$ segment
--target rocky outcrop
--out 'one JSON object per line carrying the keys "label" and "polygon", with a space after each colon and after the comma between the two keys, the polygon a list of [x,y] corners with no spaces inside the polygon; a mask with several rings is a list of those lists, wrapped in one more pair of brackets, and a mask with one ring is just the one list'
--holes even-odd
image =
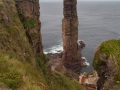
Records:
{"label": "rocky outcrop", "polygon": [[78,40],[78,47],[79,45],[80,49],[83,49],[86,45],[84,41],[82,40]]}
{"label": "rocky outcrop", "polygon": [[102,54],[99,56],[100,58],[103,62],[103,64],[96,70],[98,74],[99,78],[97,82],[97,90],[101,90],[100,89],[105,87],[106,89],[111,88],[115,85],[114,77],[116,73],[117,75],[117,71],[118,72],[114,63],[114,62],[105,55],[103,54],[102,56]]}
{"label": "rocky outcrop", "polygon": [[39,19],[40,14],[39,9],[40,9],[39,4],[39,0],[15,0],[16,4],[16,7],[20,18],[22,23],[23,23],[24,27],[26,31],[26,33],[28,37],[29,41],[32,46],[34,53],[35,56],[40,56],[42,59],[43,55],[43,51],[42,42],[40,29],[41,27],[41,23]]}
{"label": "rocky outcrop", "polygon": [[51,71],[55,71],[55,70],[63,74],[67,71],[66,70],[64,66],[63,65],[61,59],[62,61],[61,57],[62,59],[62,53],[58,53],[52,54],[53,53],[49,53],[47,54],[50,58],[49,62],[47,63],[49,67],[50,66]]}
{"label": "rocky outcrop", "polygon": [[62,53],[54,53],[56,54],[49,53],[47,54],[50,58],[49,62],[47,64],[50,70],[53,71],[57,71],[63,74],[69,78],[69,79],[73,80],[77,80],[78,82],[79,78],[78,79],[79,75],[73,72],[73,71],[66,68],[64,66],[62,63],[62,54],[64,53],[60,52]]}
{"label": "rocky outcrop", "polygon": [[120,68],[119,70],[120,66],[120,50],[119,52],[120,46],[120,40],[118,39],[112,39],[114,40],[109,40],[105,41],[99,45],[99,46],[96,51],[93,62],[94,69],[97,71],[99,78],[97,82],[97,90],[119,90],[120,88]]}
{"label": "rocky outcrop", "polygon": [[95,71],[91,71],[93,72],[85,73],[81,74],[79,77],[79,83],[84,86],[85,90],[96,90],[97,88],[97,82],[99,78],[97,72]]}
{"label": "rocky outcrop", "polygon": [[63,52],[62,61],[65,67],[74,71],[75,72],[79,72],[81,68],[81,54],[77,43],[78,39],[78,22],[77,11],[76,4],[77,6],[77,1],[75,0],[64,0],[64,19],[62,21],[62,29],[63,45]]}

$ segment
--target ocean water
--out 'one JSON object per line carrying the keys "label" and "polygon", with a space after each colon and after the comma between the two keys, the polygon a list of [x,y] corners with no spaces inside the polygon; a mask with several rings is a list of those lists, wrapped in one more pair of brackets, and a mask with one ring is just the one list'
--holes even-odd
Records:
{"label": "ocean water", "polygon": [[[82,51],[82,56],[86,58],[90,65],[88,68],[83,68],[81,72],[88,72],[93,70],[93,68],[92,64],[95,51],[99,44],[105,40],[111,39],[115,39],[120,38],[120,2],[114,2],[110,1],[112,2],[78,2],[77,6],[79,22],[79,40],[84,40],[85,44],[86,42],[86,46]],[[40,7],[41,5],[40,12],[41,14],[40,19],[42,23],[41,31],[42,33],[42,39],[44,48],[44,52],[47,53],[49,52],[54,53],[58,50],[62,50],[62,26],[63,10],[63,6],[62,2],[40,2]]]}

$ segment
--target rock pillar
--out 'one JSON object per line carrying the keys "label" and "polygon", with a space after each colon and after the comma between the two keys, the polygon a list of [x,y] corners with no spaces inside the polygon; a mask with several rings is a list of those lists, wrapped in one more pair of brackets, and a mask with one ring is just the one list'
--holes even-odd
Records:
{"label": "rock pillar", "polygon": [[63,8],[64,17],[62,21],[62,29],[63,45],[63,55],[62,60],[65,67],[72,70],[76,72],[80,71],[81,67],[81,54],[77,43],[78,39],[78,23],[77,10],[76,6],[77,4],[77,0],[64,0],[64,10]]}

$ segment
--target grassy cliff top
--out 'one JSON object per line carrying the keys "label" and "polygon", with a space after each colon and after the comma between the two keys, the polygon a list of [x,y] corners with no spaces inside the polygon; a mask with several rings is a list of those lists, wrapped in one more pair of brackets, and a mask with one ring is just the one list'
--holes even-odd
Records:
{"label": "grassy cliff top", "polygon": [[104,41],[97,49],[94,59],[93,65],[96,70],[100,65],[101,64],[103,64],[99,61],[101,61],[99,56],[100,54],[104,54],[107,55],[108,58],[112,58],[110,59],[113,60],[116,64],[116,65],[119,69],[120,64],[120,60],[119,62],[120,56],[120,39],[116,40],[112,40]]}
{"label": "grassy cliff top", "polygon": [[[120,39],[118,39],[114,40],[116,39],[112,40],[105,41],[98,47],[96,52],[95,55],[93,63],[94,68],[97,69],[102,65],[105,63],[101,60],[100,56],[102,55],[106,55],[107,59],[108,59],[113,61],[113,65],[117,66],[115,67],[118,71],[116,76],[115,79],[119,81],[120,79],[119,75],[120,77],[120,72],[119,74],[120,70]],[[113,69],[114,71],[114,68]]]}

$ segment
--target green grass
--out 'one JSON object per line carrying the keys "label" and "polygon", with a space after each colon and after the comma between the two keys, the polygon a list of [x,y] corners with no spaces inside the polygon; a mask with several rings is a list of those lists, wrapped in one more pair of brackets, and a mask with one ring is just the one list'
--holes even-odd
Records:
{"label": "green grass", "polygon": [[102,65],[103,65],[103,61],[100,59],[100,55],[105,55],[111,60],[113,60],[114,64],[115,64],[118,71],[118,73],[115,77],[116,82],[118,80],[120,80],[120,76],[119,78],[120,74],[119,71],[120,73],[120,39],[117,40],[112,40],[104,41],[98,48],[95,54],[94,60],[93,63],[94,68],[97,69]]}
{"label": "green grass", "polygon": [[49,90],[82,90],[82,87],[77,81],[71,80],[63,75],[56,71],[52,71],[51,73],[48,73],[48,69],[45,63],[47,62],[45,61],[50,59],[48,57],[47,55],[43,55],[45,56],[43,57],[47,59],[45,60],[42,60],[38,57],[36,57],[37,67],[38,72],[39,70],[43,70],[42,71],[44,75],[44,79],[45,78],[47,83],[49,87]]}
{"label": "green grass", "polygon": [[[47,88],[46,82],[43,75],[42,71],[38,73],[35,67],[36,63],[35,62],[34,54],[32,50],[32,48],[28,40],[26,35],[26,31],[23,26],[17,13],[14,0],[10,0],[6,1],[2,0],[1,2],[0,0],[0,6],[2,7],[2,11],[0,12],[0,16],[1,14],[3,19],[2,23],[0,20],[0,83],[1,83],[7,87],[17,90],[44,90],[42,85],[45,85]],[[4,18],[9,17],[10,21],[8,23],[7,19]],[[34,20],[32,19],[29,24],[32,24]],[[5,5],[6,3],[7,7]]]}
{"label": "green grass", "polygon": [[35,22],[36,22],[35,18],[31,18],[25,21],[27,22],[24,22],[24,26],[27,27],[31,28],[31,29],[35,27]]}
{"label": "green grass", "polygon": [[16,88],[20,86],[22,82],[22,77],[20,73],[15,69],[16,66],[13,67],[14,63],[13,60],[9,60],[9,58],[10,57],[6,56],[0,54],[0,82],[1,82],[5,84],[10,88]]}
{"label": "green grass", "polygon": [[[61,74],[57,72],[52,72],[48,74],[48,73],[50,69],[48,67],[47,69],[46,63],[49,59],[49,57],[48,56],[44,54],[42,59],[39,57],[34,57],[34,53],[32,47],[29,42],[28,38],[26,35],[26,31],[24,28],[23,23],[21,23],[20,19],[17,13],[14,0],[3,0],[1,1],[0,2],[0,7],[2,8],[0,12],[0,15],[2,15],[2,17],[0,17],[0,20],[3,19],[3,21],[0,21],[0,87],[9,88],[10,88],[14,90],[82,90],[81,87],[81,86],[78,82],[70,80],[68,78]],[[26,25],[30,28],[32,29],[36,26],[35,25],[36,22],[34,18],[31,18],[30,20],[29,18]],[[33,34],[31,36],[35,39],[39,36],[35,33],[31,33]],[[5,18],[9,17],[10,20],[9,21]],[[6,4],[7,6],[7,7],[5,6]]]}
{"label": "green grass", "polygon": [[53,71],[50,77],[49,76],[50,83],[48,84],[51,89],[49,90],[82,90],[82,87],[77,81],[71,80],[66,77],[58,72],[54,71],[54,73]]}
{"label": "green grass", "polygon": [[[21,22],[16,10],[15,4],[14,0],[5,0],[7,1],[2,0],[0,3],[0,5],[2,8],[0,12],[0,15],[2,15],[1,17],[2,19],[0,19],[1,20],[3,19],[3,20],[4,21],[0,21],[0,46],[3,53],[8,54],[13,54],[11,55],[15,54],[14,55],[16,54],[17,59],[21,61],[25,61],[27,58],[28,63],[29,62],[33,63],[34,61],[33,62],[34,57],[33,52],[31,46],[28,41],[28,38],[26,36],[26,32],[24,28],[22,23]],[[5,18],[8,17],[9,17],[9,21]],[[28,59],[29,55],[30,57],[29,61],[28,60]],[[7,7],[5,5],[6,3]]]}
{"label": "green grass", "polygon": [[[24,65],[23,63],[19,61],[15,58],[9,59],[11,58],[7,55],[1,54],[0,52],[0,83],[3,83],[7,87],[17,90],[26,90],[24,89],[31,90],[29,89],[36,90],[44,90],[42,86],[43,85],[45,85],[47,88],[47,85],[45,79],[44,80],[42,72],[38,72],[29,64],[25,62],[24,61]],[[38,89],[35,89],[36,88]]]}
{"label": "green grass", "polygon": [[[10,58],[10,56],[9,55],[1,54],[0,52],[0,83],[3,83],[6,87],[11,88],[17,90],[46,90],[44,89],[49,90],[82,90],[82,87],[77,81],[71,80],[63,75],[55,71],[48,75],[46,72],[47,72],[47,70],[46,66],[42,60],[40,61],[39,61],[39,65],[37,65],[41,67],[36,69],[28,63],[26,62],[24,62],[24,64],[15,58]],[[37,60],[39,60],[41,59],[37,58]]]}

